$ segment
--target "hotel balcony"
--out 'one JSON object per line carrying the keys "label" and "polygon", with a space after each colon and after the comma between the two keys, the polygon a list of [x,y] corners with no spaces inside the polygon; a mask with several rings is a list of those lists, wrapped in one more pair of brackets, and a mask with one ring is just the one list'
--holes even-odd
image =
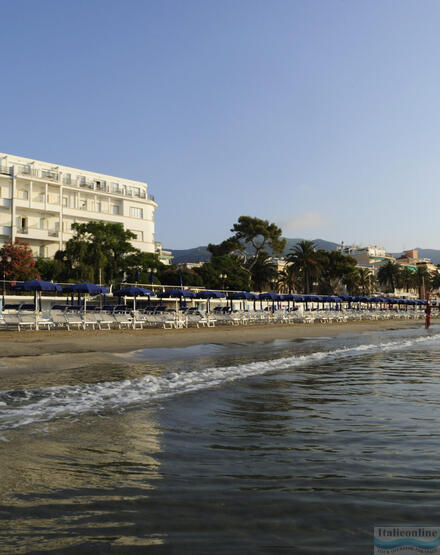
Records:
{"label": "hotel balcony", "polygon": [[30,239],[47,240],[53,240],[54,238],[58,238],[59,234],[58,230],[52,229],[42,229],[38,227],[29,226],[27,227],[21,227],[17,228],[16,233],[17,236],[26,238]]}
{"label": "hotel balcony", "polygon": [[[36,179],[45,182],[57,183],[69,187],[89,190],[94,192],[133,198],[140,198],[155,202],[155,197],[147,193],[145,189],[132,185],[120,186],[116,188],[105,180],[84,178],[84,176],[77,176],[63,175],[59,172],[52,170],[43,170],[26,166],[16,166],[16,175],[21,178],[32,180]],[[0,174],[12,175],[12,170],[3,166]]]}
{"label": "hotel balcony", "polygon": [[11,168],[8,167],[3,165],[0,165],[0,175],[5,175],[12,176],[12,172]]}

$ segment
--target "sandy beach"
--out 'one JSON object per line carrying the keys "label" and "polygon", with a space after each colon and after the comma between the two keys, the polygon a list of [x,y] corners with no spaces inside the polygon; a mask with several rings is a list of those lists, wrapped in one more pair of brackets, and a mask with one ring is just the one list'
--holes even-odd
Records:
{"label": "sandy beach", "polygon": [[[409,321],[394,321],[385,320],[324,324],[302,324],[286,325],[282,324],[251,326],[226,326],[211,328],[191,328],[167,330],[152,328],[140,330],[67,330],[7,332],[0,332],[0,375],[7,375],[25,373],[50,371],[56,368],[61,370],[68,369],[83,368],[93,363],[120,362],[122,354],[141,349],[183,347],[200,344],[219,344],[246,343],[270,341],[277,339],[292,339],[323,336],[332,337],[342,334],[357,334],[371,331],[410,328],[423,328],[424,324],[423,320]],[[438,318],[433,320],[433,324],[440,322]]]}

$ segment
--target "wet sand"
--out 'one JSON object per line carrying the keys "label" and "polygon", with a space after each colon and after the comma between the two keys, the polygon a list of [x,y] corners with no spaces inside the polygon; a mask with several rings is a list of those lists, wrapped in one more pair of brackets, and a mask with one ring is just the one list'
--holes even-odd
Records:
{"label": "wet sand", "polygon": [[[245,343],[324,336],[335,336],[348,333],[361,333],[371,331],[410,328],[424,328],[424,320],[408,321],[394,321],[384,320],[323,324],[282,324],[243,326],[224,326],[212,328],[191,328],[167,330],[152,328],[140,330],[53,330],[0,332],[0,375],[5,375],[50,371],[56,369],[68,369],[83,368],[91,364],[122,362],[121,355],[140,349],[185,347],[200,344],[212,344]],[[432,319],[433,324],[440,323],[440,318]]]}

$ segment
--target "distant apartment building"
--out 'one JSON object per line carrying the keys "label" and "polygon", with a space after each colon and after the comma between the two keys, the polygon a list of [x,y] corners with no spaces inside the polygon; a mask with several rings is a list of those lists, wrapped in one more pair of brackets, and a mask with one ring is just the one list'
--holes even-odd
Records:
{"label": "distant apartment building", "polygon": [[92,221],[117,222],[121,223],[137,237],[131,243],[142,252],[157,252],[154,237],[154,215],[157,205],[153,196],[148,193],[148,187],[146,183],[41,161],[8,154],[0,153],[0,245],[9,239],[13,240],[18,239],[25,240],[30,246],[35,256],[53,257],[56,251],[65,247],[66,242],[73,236],[71,227],[73,223],[84,223]]}
{"label": "distant apartment building", "polygon": [[415,271],[417,268],[422,266],[426,268],[429,272],[434,273],[438,272],[438,268],[434,265],[430,259],[426,258],[419,258],[417,249],[405,250],[404,254],[397,258],[396,261],[398,264],[406,266]]}
{"label": "distant apartment building", "polygon": [[155,251],[157,255],[160,262],[165,265],[170,265],[172,262],[173,256],[172,251],[163,249],[162,243],[156,241],[155,246]]}
{"label": "distant apartment building", "polygon": [[392,254],[387,253],[383,247],[376,246],[358,246],[356,245],[346,246],[342,243],[339,249],[344,255],[349,255],[355,259],[358,266],[369,268],[374,273],[376,273],[377,269],[388,260],[394,261],[395,259]]}

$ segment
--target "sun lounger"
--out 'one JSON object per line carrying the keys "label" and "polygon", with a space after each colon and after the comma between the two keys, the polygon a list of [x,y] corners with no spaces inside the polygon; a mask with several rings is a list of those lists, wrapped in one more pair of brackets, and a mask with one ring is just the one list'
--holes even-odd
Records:
{"label": "sun lounger", "polygon": [[83,320],[82,319],[80,315],[81,314],[68,312],[65,315],[65,319],[70,329],[70,326],[77,326],[78,329],[81,328],[85,329]]}
{"label": "sun lounger", "polygon": [[58,310],[54,310],[52,309],[50,315],[51,313],[51,316],[52,322],[55,327],[66,327],[70,332],[70,327],[68,322],[65,316],[65,313]]}
{"label": "sun lounger", "polygon": [[3,314],[3,319],[5,323],[6,327],[16,327],[20,332],[22,327],[27,327],[37,329],[36,324],[36,320],[34,316],[31,320],[27,319],[23,319],[19,314]]}
{"label": "sun lounger", "polygon": [[120,330],[123,326],[127,328],[132,326],[132,319],[130,315],[129,314],[121,313],[116,313],[112,314],[114,321],[119,328]]}
{"label": "sun lounger", "polygon": [[82,320],[84,329],[91,325],[92,329],[95,329],[95,325],[99,327],[99,323],[94,313],[90,313],[86,312],[81,315]]}
{"label": "sun lounger", "polygon": [[105,312],[101,312],[97,314],[95,314],[99,329],[103,329],[103,326],[106,326],[108,330],[109,328],[110,330],[111,325],[115,323],[113,316]]}

